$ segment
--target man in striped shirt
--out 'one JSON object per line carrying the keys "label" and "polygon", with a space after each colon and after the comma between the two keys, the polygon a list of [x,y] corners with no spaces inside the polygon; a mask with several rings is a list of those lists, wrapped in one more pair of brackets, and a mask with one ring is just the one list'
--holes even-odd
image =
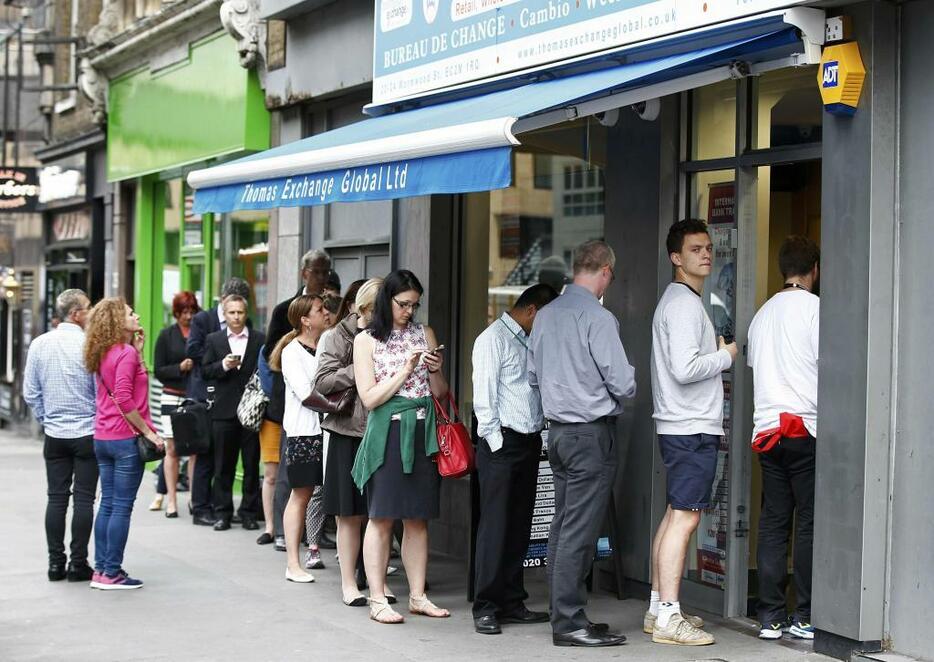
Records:
{"label": "man in striped shirt", "polygon": [[[48,499],[45,521],[49,560],[48,577],[50,581],[90,581],[93,571],[87,562],[89,541],[93,520],[93,507],[98,481],[98,467],[93,444],[96,391],[93,378],[86,370],[83,353],[85,340],[84,331],[90,305],[87,295],[82,290],[68,289],[57,296],[55,310],[61,322],[57,328],[34,339],[28,349],[23,385],[23,397],[38,422],[43,426],[45,436],[43,452],[47,469]],[[73,493],[74,505],[71,528],[70,561],[66,567],[67,560],[64,543],[68,502]]]}
{"label": "man in striped shirt", "polygon": [[491,324],[476,340],[473,350],[474,411],[478,422],[478,435],[482,438],[477,449],[477,466],[480,495],[480,518],[476,544],[474,620],[476,632],[483,634],[500,634],[500,623],[536,623],[548,621],[548,613],[529,611],[523,602],[528,597],[523,582],[523,563],[529,539],[544,421],[539,395],[529,384],[527,369],[527,341],[537,312],[558,296],[550,285],[538,284],[525,290],[512,308]]}

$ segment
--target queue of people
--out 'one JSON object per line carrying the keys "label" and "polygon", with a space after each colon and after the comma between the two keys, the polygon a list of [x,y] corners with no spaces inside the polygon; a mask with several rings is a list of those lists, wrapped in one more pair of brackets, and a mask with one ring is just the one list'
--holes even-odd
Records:
{"label": "queue of people", "polygon": [[[167,517],[177,519],[179,458],[170,416],[186,399],[209,403],[212,423],[208,451],[192,458],[191,522],[225,532],[234,524],[262,532],[256,542],[286,551],[285,580],[306,585],[324,565],[318,545],[325,516],[335,517],[343,605],[368,608],[371,620],[387,625],[405,622],[386,581],[394,535],[401,521],[401,554],[409,587],[408,613],[440,619],[451,615],[427,596],[428,522],[439,515],[441,478],[433,457],[439,450],[435,407],[448,396],[443,343],[417,317],[424,289],[414,273],[404,270],[351,285],[342,301],[327,254],[312,250],[301,259],[302,289],[273,309],[267,333],[253,328],[248,316],[249,285],[239,277],[226,280],[217,306],[201,311],[193,294],[182,292],[173,301],[174,322],[156,340],[154,373],[163,385],[161,435],[149,411],[149,376],[142,357],[145,340],[136,314],[121,298],[104,299],[92,308],[85,293],[69,289],[57,298],[58,328],[36,339],[29,349],[23,395],[43,427],[50,496],[46,520],[50,580],[89,581],[93,589],[133,589],[144,584],[124,571],[123,560],[134,502],[143,472],[138,436],[166,451]],[[555,646],[619,646],[627,637],[587,617],[587,581],[617,471],[616,418],[636,392],[636,375],[623,346],[616,317],[601,302],[617,275],[616,254],[604,241],[587,241],[574,251],[573,280],[560,292],[548,284],[532,285],[476,339],[472,355],[480,511],[475,569],[474,627],[479,634],[499,635],[504,625],[550,622]],[[723,372],[734,366],[737,344],[717,337],[702,302],[702,289],[712,266],[712,246],[706,223],[688,219],[672,226],[666,244],[675,277],[660,299],[652,323],[651,384],[659,449],[667,471],[667,508],[651,544],[652,591],[642,628],[656,643],[693,646],[714,644],[702,618],[683,612],[678,598],[689,540],[710,502],[723,426]],[[748,360],[755,377],[755,439],[765,479],[759,550],[762,638],[813,637],[809,609],[816,420],[818,248],[809,240],[792,236],[782,248],[779,262],[787,287],[765,304],[750,327]],[[555,509],[548,540],[548,611],[529,609],[523,575],[543,439],[555,482]],[[239,421],[237,407],[255,374],[267,399],[258,432]],[[792,618],[784,611],[785,551],[795,513],[795,577],[799,605]],[[87,551],[98,479],[101,483],[93,566]],[[70,559],[64,551],[65,513],[72,488],[74,501]],[[233,488],[237,464],[243,466],[242,497],[235,511]],[[299,558],[303,538],[309,551]]]}

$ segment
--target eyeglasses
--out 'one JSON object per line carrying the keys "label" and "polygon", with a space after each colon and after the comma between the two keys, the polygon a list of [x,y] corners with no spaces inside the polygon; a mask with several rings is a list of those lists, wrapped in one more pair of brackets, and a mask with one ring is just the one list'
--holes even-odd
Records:
{"label": "eyeglasses", "polygon": [[393,297],[392,300],[403,310],[410,310],[413,312],[417,311],[420,307],[420,302],[403,302]]}

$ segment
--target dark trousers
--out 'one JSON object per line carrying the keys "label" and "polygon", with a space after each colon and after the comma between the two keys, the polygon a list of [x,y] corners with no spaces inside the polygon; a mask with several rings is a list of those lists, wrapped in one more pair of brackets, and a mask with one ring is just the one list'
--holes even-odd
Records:
{"label": "dark trousers", "polygon": [[478,445],[476,461],[480,496],[480,515],[476,545],[474,618],[510,613],[522,608],[528,595],[524,588],[523,563],[528,547],[536,490],[538,466],[542,442],[540,433],[524,434],[503,427],[503,446],[494,454],[483,439]]}
{"label": "dark trousers", "polygon": [[242,457],[243,474],[241,503],[238,512],[241,517],[256,517],[259,510],[260,495],[259,490],[259,443],[257,433],[246,429],[235,419],[213,421],[212,430],[214,445],[215,474],[213,490],[214,515],[220,519],[230,519],[233,514],[233,487],[238,461]]}
{"label": "dark trousers", "polygon": [[72,563],[79,565],[87,562],[89,541],[93,524],[93,509],[99,474],[94,448],[93,435],[74,439],[58,439],[46,435],[43,450],[47,475],[47,503],[45,523],[49,560],[49,564],[63,564],[67,562],[64,541],[69,500],[73,497],[70,551]]}
{"label": "dark trousers", "polygon": [[795,439],[785,438],[768,452],[758,455],[762,472],[762,510],[759,524],[757,561],[758,567],[759,619],[764,624],[780,623],[786,620],[787,549],[793,521],[796,520],[793,554],[793,567],[796,597],[795,620],[810,623],[815,475],[815,438],[809,437]]}
{"label": "dark trousers", "polygon": [[276,536],[284,536],[283,519],[284,512],[291,493],[291,487],[288,479],[288,475],[286,463],[286,455],[287,441],[284,429],[280,438],[280,459],[278,467],[277,474],[274,497],[274,531]]}
{"label": "dark trousers", "polygon": [[215,474],[215,445],[212,433],[207,452],[198,454],[194,468],[190,490],[191,505],[193,514],[208,517],[213,517],[213,502],[212,497]]}
{"label": "dark trousers", "polygon": [[618,464],[615,445],[615,420],[606,418],[592,423],[552,424],[549,431],[549,457],[555,486],[555,514],[550,530],[548,546],[548,570],[550,589],[552,630],[556,634],[563,634],[587,627],[589,623],[585,610],[587,603],[586,579],[594,558],[596,545],[607,508]]}

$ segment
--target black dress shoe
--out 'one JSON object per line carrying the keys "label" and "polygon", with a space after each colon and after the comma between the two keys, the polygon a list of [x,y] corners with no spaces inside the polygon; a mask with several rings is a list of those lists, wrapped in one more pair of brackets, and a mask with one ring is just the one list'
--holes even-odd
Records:
{"label": "black dress shoe", "polygon": [[67,574],[66,569],[66,563],[50,563],[48,569],[48,577],[49,581],[60,581],[66,579]]}
{"label": "black dress shoe", "polygon": [[165,517],[168,518],[178,518],[178,511],[170,511],[166,510],[165,513]]}
{"label": "black dress shoe", "polygon": [[590,622],[589,627],[597,632],[607,632],[609,629],[609,625],[606,623],[596,623]]}
{"label": "black dress shoe", "polygon": [[274,538],[270,533],[264,532],[257,538],[256,543],[259,545],[265,545],[270,544],[274,542]]}
{"label": "black dress shoe", "polygon": [[67,581],[72,582],[89,582],[93,576],[93,570],[86,562],[81,564],[69,563],[67,570]]}
{"label": "black dress shoe", "polygon": [[259,525],[256,519],[252,517],[244,517],[242,523],[243,529],[248,530],[259,530]]}
{"label": "black dress shoe", "polygon": [[194,525],[207,526],[214,526],[216,522],[215,518],[213,516],[201,514],[194,514],[193,517],[192,522]]}
{"label": "black dress shoe", "polygon": [[218,520],[214,523],[213,527],[215,531],[225,531],[231,529],[231,519],[223,518]]}
{"label": "black dress shoe", "polygon": [[495,615],[486,615],[474,619],[475,631],[480,634],[494,635],[502,632],[498,619]]}
{"label": "black dress shoe", "polygon": [[502,623],[517,624],[527,624],[548,622],[549,616],[548,612],[538,612],[530,610],[524,605],[520,608],[508,613],[500,615],[499,620]]}
{"label": "black dress shoe", "polygon": [[553,644],[557,646],[602,647],[620,645],[626,641],[626,637],[622,635],[608,632],[599,631],[591,627],[588,627],[567,633],[559,634],[553,634]]}
{"label": "black dress shoe", "polygon": [[321,549],[336,549],[336,541],[326,534],[328,533],[322,532],[318,545]]}

